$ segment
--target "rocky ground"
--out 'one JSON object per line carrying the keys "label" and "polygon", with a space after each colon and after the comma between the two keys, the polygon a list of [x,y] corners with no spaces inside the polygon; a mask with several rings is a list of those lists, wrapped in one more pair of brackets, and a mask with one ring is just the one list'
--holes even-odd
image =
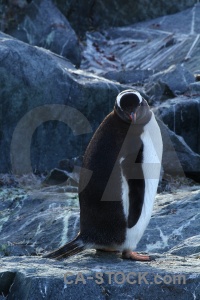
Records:
{"label": "rocky ground", "polygon": [[41,258],[42,254],[64,244],[75,236],[79,229],[79,214],[78,197],[76,192],[69,192],[71,187],[67,185],[57,185],[47,186],[41,185],[41,178],[20,177],[14,187],[2,186],[0,192],[1,201],[0,208],[0,227],[1,231],[0,244],[0,254],[1,278],[0,285],[1,299],[53,299],[81,299],[83,296],[88,299],[133,299],[147,299],[151,298],[160,299],[198,299],[200,295],[199,281],[200,263],[200,247],[199,224],[200,200],[200,186],[186,180],[180,179],[169,183],[162,192],[157,195],[155,202],[153,214],[149,225],[138,246],[138,252],[148,252],[157,259],[151,262],[136,262],[122,259],[120,254],[97,252],[93,249],[85,251],[68,259],[57,261]]}

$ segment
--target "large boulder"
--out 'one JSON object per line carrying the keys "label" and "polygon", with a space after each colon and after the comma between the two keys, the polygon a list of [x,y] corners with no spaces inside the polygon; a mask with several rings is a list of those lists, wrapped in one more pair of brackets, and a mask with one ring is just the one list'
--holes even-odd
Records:
{"label": "large boulder", "polygon": [[200,154],[200,137],[199,133],[200,129],[200,98],[197,94],[195,97],[191,97],[181,96],[171,100],[166,101],[155,109],[157,115],[168,127],[172,131],[179,136],[181,136],[187,144],[192,150],[198,154]]}
{"label": "large boulder", "polygon": [[198,81],[199,82],[191,83],[188,88],[188,92],[189,96],[194,96],[192,97],[200,96],[200,82]]}
{"label": "large boulder", "polygon": [[[198,75],[199,69],[200,55],[198,49],[200,44],[199,33],[199,24],[200,4],[197,3],[193,8],[175,14],[162,17],[144,22],[137,23],[126,27],[114,27],[98,32],[91,32],[87,33],[87,38],[83,53],[83,59],[81,65],[83,69],[100,73],[111,72],[120,72],[132,70],[150,70],[156,73],[168,69],[170,66],[179,64],[184,67],[189,71]],[[181,80],[179,79],[176,83],[175,79],[174,82],[180,86]],[[181,78],[185,79],[181,74]],[[149,8],[149,4],[146,6]]]}
{"label": "large boulder", "polygon": [[82,255],[80,254],[65,261],[58,262],[34,257],[6,257],[1,260],[1,268],[0,272],[1,280],[0,287],[1,293],[7,297],[2,299],[14,300],[19,299],[31,299],[29,300],[41,299],[50,300],[48,299],[79,300],[86,299],[91,300],[96,299],[103,300],[108,297],[112,300],[129,299],[161,299],[163,298],[173,300],[181,299],[188,300],[193,299],[193,294],[198,300],[200,295],[199,281],[200,279],[199,273],[200,269],[198,256],[194,257],[190,256],[186,257],[182,257],[168,254],[154,262],[148,263],[142,263],[125,261],[116,255],[97,254],[91,250]]}
{"label": "large boulder", "polygon": [[171,96],[172,98],[178,95],[185,93],[188,89],[190,84],[192,84],[196,81],[194,75],[181,65],[172,65],[167,69],[163,71],[157,73],[151,76],[150,80],[146,83],[144,87],[147,94],[151,99],[152,104],[155,101],[165,100],[169,98]]}
{"label": "large boulder", "polygon": [[46,50],[28,45],[2,33],[0,37],[1,42],[0,47],[0,57],[1,61],[0,72],[0,83],[1,87],[0,92],[1,109],[0,118],[0,145],[1,157],[0,172],[4,173],[9,171],[23,173],[34,171],[44,172],[52,169],[57,166],[59,161],[65,158],[69,158],[83,154],[86,147],[94,131],[103,119],[113,108],[116,96],[124,87],[118,84],[97,76],[82,71],[76,70],[72,64],[65,59]]}
{"label": "large boulder", "polygon": [[174,99],[166,101],[166,102],[154,109],[156,116],[164,122],[159,121],[163,139],[164,146],[163,159],[163,167],[166,174],[186,176],[191,178],[200,183],[200,138],[199,134],[200,114],[200,97],[190,98],[182,96]]}
{"label": "large boulder", "polygon": [[[85,32],[94,28],[99,28],[111,26],[122,26],[168,14],[171,14],[193,6],[197,2],[194,0],[182,0],[178,1],[174,0],[167,2],[163,0],[154,0],[150,2],[146,0],[140,0],[136,2],[130,0],[126,1],[126,5],[122,0],[103,0],[97,1],[89,0],[85,1],[81,0],[73,1],[55,0],[53,1],[67,18],[78,33],[84,35]],[[10,1],[2,0],[0,4],[0,24],[2,29],[9,29],[17,26],[21,16],[27,13],[25,9],[30,0],[18,0]]]}
{"label": "large boulder", "polygon": [[81,52],[79,44],[78,39],[74,31],[65,17],[50,0],[34,0],[28,5],[25,17],[22,23],[18,26],[16,30],[11,32],[12,35],[32,45],[36,45],[50,50],[69,59],[72,63],[79,67],[81,59]]}
{"label": "large boulder", "polygon": [[194,0],[188,0],[190,1],[182,0],[178,1],[174,0],[167,2],[163,0],[154,0],[150,2],[148,0],[130,1],[132,0],[127,0],[125,4],[123,0],[118,0],[82,1],[83,0],[73,1],[55,0],[55,1],[60,9],[65,15],[76,30],[77,32],[82,33],[92,28],[113,27],[122,26],[135,23],[144,20],[151,19],[168,14],[172,14],[185,9],[193,6],[197,2]]}
{"label": "large boulder", "polygon": [[177,135],[172,131],[162,122],[159,119],[158,121],[161,131],[163,142],[163,153],[162,164],[164,173],[163,175],[165,178],[168,174],[173,177],[180,177],[184,178],[186,176],[200,183],[200,156],[196,153],[189,147],[181,136]]}
{"label": "large boulder", "polygon": [[108,79],[116,81],[123,84],[138,85],[142,85],[149,77],[153,75],[153,70],[139,70],[131,69],[133,70],[114,71],[103,73],[100,75]]}

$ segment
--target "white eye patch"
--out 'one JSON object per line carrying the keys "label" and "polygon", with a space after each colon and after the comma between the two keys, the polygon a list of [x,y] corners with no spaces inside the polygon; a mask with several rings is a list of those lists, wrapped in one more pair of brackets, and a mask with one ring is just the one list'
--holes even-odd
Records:
{"label": "white eye patch", "polygon": [[120,103],[120,101],[122,97],[123,96],[127,94],[133,94],[137,96],[139,100],[140,105],[142,102],[142,97],[139,92],[138,92],[134,90],[125,90],[120,93],[118,95],[116,101],[117,99],[117,104],[120,109],[122,110]]}

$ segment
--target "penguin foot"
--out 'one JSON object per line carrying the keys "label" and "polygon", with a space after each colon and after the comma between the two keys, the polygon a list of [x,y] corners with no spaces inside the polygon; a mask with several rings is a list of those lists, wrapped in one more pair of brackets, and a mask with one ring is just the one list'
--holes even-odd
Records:
{"label": "penguin foot", "polygon": [[122,254],[122,258],[135,260],[136,261],[151,261],[152,259],[152,257],[148,255],[139,254],[139,253],[131,251],[123,251]]}

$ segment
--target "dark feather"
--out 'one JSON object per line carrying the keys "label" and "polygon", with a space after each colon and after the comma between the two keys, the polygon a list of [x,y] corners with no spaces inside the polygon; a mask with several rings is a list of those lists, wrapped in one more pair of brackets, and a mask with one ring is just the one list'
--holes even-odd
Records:
{"label": "dark feather", "polygon": [[84,248],[83,244],[78,236],[72,241],[64,245],[58,249],[57,249],[54,251],[44,255],[43,258],[50,258],[57,259],[66,258],[73,255],[78,253],[84,250]]}

